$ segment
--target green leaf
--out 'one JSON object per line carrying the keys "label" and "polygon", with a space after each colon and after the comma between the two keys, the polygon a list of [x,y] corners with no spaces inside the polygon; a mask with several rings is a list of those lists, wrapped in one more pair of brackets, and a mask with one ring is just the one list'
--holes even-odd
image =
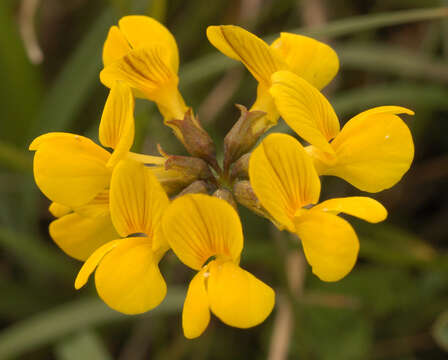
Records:
{"label": "green leaf", "polygon": [[170,287],[167,296],[161,305],[146,314],[131,317],[117,312],[109,308],[97,298],[93,299],[83,299],[74,301],[26,319],[7,328],[0,333],[0,359],[4,359],[22,355],[32,350],[55,342],[66,336],[81,330],[120,321],[129,321],[142,316],[156,316],[168,313],[174,313],[181,309],[181,305],[185,295],[185,289]]}
{"label": "green leaf", "polygon": [[83,359],[106,360],[112,360],[112,358],[105,347],[100,338],[95,332],[89,330],[83,331],[72,336],[56,345],[55,352],[58,360],[76,360]]}

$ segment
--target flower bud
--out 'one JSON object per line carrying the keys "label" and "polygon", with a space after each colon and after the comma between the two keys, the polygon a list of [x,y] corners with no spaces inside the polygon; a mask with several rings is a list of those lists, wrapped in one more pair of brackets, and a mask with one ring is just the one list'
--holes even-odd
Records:
{"label": "flower bud", "polygon": [[232,165],[231,172],[230,174],[232,179],[240,178],[247,179],[248,179],[248,170],[250,157],[251,153],[247,153],[242,156]]}
{"label": "flower bud", "polygon": [[233,193],[238,203],[246,207],[258,215],[266,218],[271,219],[271,218],[264,208],[261,205],[253,190],[249,181],[247,180],[243,180],[235,183],[233,189]]}
{"label": "flower bud", "polygon": [[187,156],[169,155],[165,162],[165,170],[175,170],[180,173],[183,174],[186,179],[192,179],[192,181],[199,179],[205,180],[209,179],[213,176],[209,167],[205,161],[199,158],[189,157]]}
{"label": "flower bud", "polygon": [[182,196],[188,194],[193,194],[198,193],[209,194],[210,191],[212,191],[212,185],[211,185],[206,182],[202,180],[196,180],[179,193],[177,197]]}
{"label": "flower bud", "polygon": [[237,205],[234,198],[232,194],[229,190],[221,188],[218,188],[213,194],[213,196],[222,199],[226,201],[237,211]]}

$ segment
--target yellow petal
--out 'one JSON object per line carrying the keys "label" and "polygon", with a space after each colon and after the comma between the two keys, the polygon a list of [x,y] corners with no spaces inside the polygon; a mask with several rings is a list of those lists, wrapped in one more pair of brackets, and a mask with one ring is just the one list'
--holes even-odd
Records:
{"label": "yellow petal", "polygon": [[319,211],[307,211],[301,215],[295,218],[296,233],[301,240],[306,258],[312,268],[313,273],[319,277],[322,281],[338,281],[348,274],[352,269],[356,262],[359,250],[359,242],[355,232],[349,223],[343,219],[333,214]]}
{"label": "yellow petal", "polygon": [[140,163],[131,160],[122,161],[116,166],[111,179],[110,196],[110,208],[112,221],[118,233],[123,237],[137,233],[144,233],[151,239],[156,229],[160,224],[161,218],[169,203],[169,199],[154,175]]}
{"label": "yellow petal", "polygon": [[117,80],[125,82],[132,88],[137,90],[150,100],[156,102],[166,121],[173,118],[182,119],[188,109],[177,87],[178,83],[178,77],[171,67],[169,53],[165,44],[156,43],[147,47],[135,49],[129,52],[121,59],[112,63],[103,69],[100,74],[100,79],[103,84],[111,88]]}
{"label": "yellow petal", "polygon": [[257,125],[260,124],[258,127],[254,127],[253,131],[256,132],[262,131],[260,132],[267,131],[266,124],[270,124],[270,126],[276,125],[280,116],[275,104],[274,100],[269,91],[269,89],[259,84],[257,88],[257,97],[255,102],[252,106],[249,111],[261,111],[266,112],[266,115],[258,121]]}
{"label": "yellow petal", "polygon": [[49,207],[49,211],[53,216],[58,218],[70,213],[72,210],[71,208],[64,205],[53,202],[52,202]]}
{"label": "yellow petal", "polygon": [[328,142],[338,134],[340,127],[338,118],[328,100],[314,87],[305,80],[291,72],[283,71],[275,73],[272,77],[272,85],[270,92],[274,99],[279,112],[285,121],[298,135],[311,144],[330,154],[334,154],[333,150]]}
{"label": "yellow petal", "polygon": [[337,164],[323,171],[322,175],[334,175],[342,178],[361,190],[371,192],[377,192],[391,187],[398,182],[410,167],[414,156],[414,146],[411,133],[407,125],[396,115],[404,113],[412,115],[412,111],[400,107],[386,106],[372,109],[362,113],[351,119],[343,128],[338,136],[332,141],[332,146],[336,153],[337,159]]}
{"label": "yellow petal", "polygon": [[84,286],[87,282],[89,277],[95,270],[99,263],[107,253],[117,246],[118,246],[122,239],[117,239],[119,240],[114,240],[107,243],[102,246],[93,252],[86,261],[81,268],[75,280],[75,288],[79,289]]}
{"label": "yellow petal", "polygon": [[242,268],[230,261],[221,263],[217,261],[213,261],[210,265],[210,275],[208,279],[208,290],[210,306],[213,313],[222,321],[228,325],[240,328],[247,328],[255,326],[263,322],[272,311],[275,301],[275,293],[270,287]]}
{"label": "yellow petal", "polygon": [[109,190],[104,190],[99,192],[93,200],[86,204],[79,207],[73,207],[73,211],[80,215],[84,217],[89,217],[93,218],[94,217],[106,215],[110,216],[109,205]]}
{"label": "yellow petal", "polygon": [[166,294],[167,287],[158,267],[158,260],[153,255],[151,242],[148,238],[142,237],[134,238],[130,238],[122,239],[117,246],[104,256],[99,264],[95,273],[95,282],[98,295],[102,298],[105,303],[113,309],[126,314],[137,314],[145,312],[154,308],[160,304],[164,298]]}
{"label": "yellow petal", "polygon": [[209,26],[207,29],[207,36],[210,42],[220,51],[229,57],[242,62],[255,78],[260,83],[269,88],[271,81],[271,75],[276,71],[288,68],[285,62],[273,52],[265,42],[253,34],[240,27],[231,25],[223,25],[219,26]]}
{"label": "yellow petal", "polygon": [[179,259],[188,266],[198,271],[210,257],[214,256],[218,258],[238,260],[243,247],[243,236],[241,223],[237,213],[226,201],[203,194],[188,194],[174,200],[166,211],[162,223],[163,235]]}
{"label": "yellow petal", "polygon": [[387,216],[387,211],[381,203],[369,197],[346,197],[342,198],[335,198],[327,200],[313,207],[312,211],[318,210],[335,214],[343,213],[357,217],[372,223],[377,223],[385,220]]}
{"label": "yellow petal", "polygon": [[177,85],[178,80],[176,75],[170,67],[169,60],[165,46],[161,44],[155,44],[149,47],[134,49],[126,54],[123,58],[114,62],[107,66],[101,71],[100,76],[101,82],[111,89],[117,80],[125,82],[130,86],[139,90],[151,99],[156,96],[155,92],[168,83],[173,82]]}
{"label": "yellow petal", "polygon": [[175,39],[169,30],[163,25],[151,17],[137,15],[121,17],[119,24],[120,29],[133,48],[138,48],[147,46],[156,43],[160,43],[165,45],[170,58],[170,63],[173,71],[177,74],[179,65],[179,57],[177,44]]}
{"label": "yellow petal", "polygon": [[134,140],[135,127],[134,120],[134,99],[130,87],[121,81],[116,81],[114,85],[111,89],[104,108],[99,129],[99,138],[102,145],[114,149],[113,153],[108,162],[107,166],[113,166],[129,152]]}
{"label": "yellow petal", "polygon": [[57,245],[68,255],[76,259],[84,261],[97,249],[104,244],[118,238],[119,237],[112,224],[109,214],[100,215],[95,217],[84,217],[76,213],[71,213],[51,222],[49,228],[50,235]]}
{"label": "yellow petal", "polygon": [[307,156],[301,144],[291,136],[284,134],[271,134],[263,140],[259,146],[252,153],[249,164],[249,173],[250,181],[254,191],[262,205],[276,221],[291,231],[296,231],[292,219],[297,211],[305,205],[317,203],[320,193],[320,181],[312,163],[311,158]]}
{"label": "yellow petal", "polygon": [[36,149],[33,168],[36,184],[45,195],[52,201],[71,207],[81,206],[93,199],[98,193],[109,185],[110,177],[110,170],[105,166],[111,155],[86,137],[67,133],[51,133],[42,136],[33,141],[29,148]]}
{"label": "yellow petal", "polygon": [[185,301],[183,306],[182,317],[182,325],[184,334],[186,338],[190,339],[198,337],[204,332],[208,325],[210,320],[210,313],[208,299],[205,284],[206,279],[204,278],[205,269],[194,276],[189,285]]}
{"label": "yellow petal", "polygon": [[113,62],[121,58],[129,52],[131,48],[128,42],[123,34],[117,26],[112,26],[109,31],[105,42],[103,48],[103,62],[104,66],[107,66]]}
{"label": "yellow petal", "polygon": [[281,36],[270,45],[288,65],[291,71],[303,78],[318,89],[322,89],[334,78],[338,71],[339,67],[339,60],[335,51],[329,46],[317,40],[301,35],[289,33],[281,33]]}

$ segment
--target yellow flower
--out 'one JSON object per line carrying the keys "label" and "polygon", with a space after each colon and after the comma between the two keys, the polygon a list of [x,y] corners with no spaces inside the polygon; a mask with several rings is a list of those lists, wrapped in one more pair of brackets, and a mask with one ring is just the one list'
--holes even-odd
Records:
{"label": "yellow flower", "polygon": [[111,26],[103,50],[103,58],[104,68],[100,74],[101,83],[111,88],[116,80],[121,80],[127,83],[135,92],[137,96],[144,97],[156,103],[166,122],[173,119],[183,119],[188,109],[178,89],[178,78],[179,56],[176,41],[170,32],[161,24],[152,18],[144,16],[125,16],[119,20],[119,26]]}
{"label": "yellow flower", "polygon": [[98,248],[105,243],[117,238],[118,235],[112,223],[109,208],[109,186],[113,167],[121,159],[130,157],[155,165],[150,171],[154,173],[171,187],[182,175],[174,170],[164,172],[163,165],[165,158],[129,153],[134,139],[134,120],[133,116],[134,102],[130,88],[122,82],[116,82],[107,99],[101,120],[99,131],[99,137],[103,146],[113,148],[112,154],[83,136],[66,133],[49,133],[36,138],[30,146],[30,150],[35,150],[34,165],[34,174],[37,185],[48,198],[53,201],[49,210],[57,219],[50,224],[49,231],[52,238],[63,251],[73,258],[84,261]]}
{"label": "yellow flower", "polygon": [[169,247],[158,234],[161,218],[169,203],[169,199],[155,177],[143,164],[130,160],[123,160],[116,167],[112,176],[110,190],[110,211],[113,225],[122,239],[113,240],[100,247],[87,259],[76,278],[75,285],[76,289],[81,288],[87,281],[91,273],[95,272],[95,281],[97,292],[104,302],[117,311],[128,314],[135,314],[145,312],[159,305],[166,295],[166,284],[158,267],[158,263]]}
{"label": "yellow flower", "polygon": [[328,101],[319,91],[302,78],[288,71],[280,71],[272,75],[272,85],[270,92],[274,98],[278,110],[288,125],[300,136],[312,145],[306,150],[314,159],[317,170],[320,175],[331,175],[340,177],[363,191],[376,192],[389,188],[396,184],[409,169],[414,155],[414,147],[412,137],[408,127],[397,114],[405,114],[413,115],[413,111],[397,106],[385,106],[373,108],[363,112],[349,120],[341,130],[337,115]]}
{"label": "yellow flower", "polygon": [[248,328],[259,324],[271,313],[274,304],[275,295],[272,289],[248,272],[239,267],[240,254],[243,248],[243,234],[240,220],[237,213],[226,201],[206,195],[198,194],[181,196],[173,201],[165,213],[162,223],[162,231],[174,252],[182,262],[191,268],[198,271],[190,283],[183,309],[182,320],[184,335],[188,338],[194,338],[200,336],[209,324],[211,311],[222,321],[228,325],[241,328]]}
{"label": "yellow flower", "polygon": [[49,133],[38,137],[30,145],[29,149],[35,152],[33,167],[35,180],[38,187],[51,201],[71,208],[75,208],[86,204],[93,200],[100,192],[109,187],[110,178],[113,166],[121,159],[125,157],[129,151],[134,139],[134,120],[133,116],[134,102],[130,88],[123,83],[117,81],[111,90],[106,102],[100,126],[99,137],[102,144],[115,149],[112,155],[107,151],[86,137],[68,133]]}
{"label": "yellow flower", "polygon": [[109,208],[109,191],[102,191],[88,204],[72,209],[63,205],[55,203],[51,204],[49,210],[57,219],[51,222],[49,226],[49,231],[50,235],[57,245],[68,255],[79,260],[84,261],[98,248],[104,244],[119,237],[112,223]]}
{"label": "yellow flower", "polygon": [[242,62],[258,82],[257,99],[250,111],[259,110],[267,113],[266,118],[271,126],[277,123],[279,116],[269,91],[271,84],[271,75],[280,70],[290,70],[304,78],[319,89],[325,87],[335,76],[339,68],[339,60],[334,50],[327,45],[311,38],[305,36],[289,33],[282,33],[270,46],[261,39],[240,27],[231,25],[221,25],[207,27],[207,37],[214,46],[228,57]]}
{"label": "yellow flower", "polygon": [[259,146],[252,153],[249,165],[249,177],[254,191],[262,205],[279,225],[289,231],[297,234],[301,240],[306,258],[311,266],[314,274],[324,281],[336,281],[342,278],[350,272],[356,261],[359,248],[358,238],[350,224],[345,220],[335,215],[345,213],[373,223],[384,220],[388,213],[379,202],[367,197],[356,197],[336,198],[325,201],[309,209],[309,205],[318,203],[321,187],[320,181],[311,159],[306,153],[302,145],[294,138],[285,134],[271,134],[263,140]]}

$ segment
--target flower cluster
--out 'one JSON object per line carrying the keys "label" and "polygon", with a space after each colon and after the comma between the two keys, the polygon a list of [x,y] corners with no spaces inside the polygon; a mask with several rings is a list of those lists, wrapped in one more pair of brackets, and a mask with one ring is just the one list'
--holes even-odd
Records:
{"label": "flower cluster", "polygon": [[[362,191],[374,193],[391,187],[399,181],[412,164],[414,148],[411,133],[399,114],[413,114],[410,110],[395,106],[378,107],[363,112],[349,120],[342,129],[335,111],[320,90],[333,79],[339,68],[338,56],[330,47],[316,40],[296,34],[284,33],[270,45],[242,28],[235,26],[212,26],[207,29],[207,38],[222,53],[243,63],[258,82],[256,101],[249,110],[240,104],[241,116],[224,139],[223,163],[217,160],[214,143],[178,90],[179,55],[176,42],[170,32],[154,19],[143,16],[126,16],[110,29],[103,50],[104,69],[100,73],[101,82],[110,89],[99,127],[99,139],[104,148],[83,136],[66,133],[49,133],[36,138],[29,147],[34,152],[34,174],[37,185],[52,202],[49,209],[56,218],[49,226],[50,234],[58,246],[69,255],[84,262],[75,282],[76,289],[83,287],[94,272],[97,293],[112,309],[128,314],[142,313],[158,306],[166,295],[167,287],[158,265],[167,251],[172,250],[182,263],[197,271],[189,285],[183,308],[182,321],[185,337],[192,338],[202,335],[210,320],[210,312],[230,326],[248,328],[263,322],[273,309],[275,298],[273,289],[239,266],[243,245],[243,231],[236,204],[240,204],[271,221],[280,229],[296,234],[301,241],[305,256],[314,274],[324,281],[337,281],[349,273],[357,260],[359,241],[350,223],[337,215],[344,213],[374,223],[384,220],[388,211],[373,198],[359,196],[330,199],[319,203],[322,175],[338,176]],[[165,122],[184,146],[189,155],[168,155],[160,149],[160,157],[131,152],[134,139],[134,100],[137,96],[156,103]],[[298,136],[309,144],[306,148],[293,136],[280,133],[263,134],[277,123],[280,116]]]}

